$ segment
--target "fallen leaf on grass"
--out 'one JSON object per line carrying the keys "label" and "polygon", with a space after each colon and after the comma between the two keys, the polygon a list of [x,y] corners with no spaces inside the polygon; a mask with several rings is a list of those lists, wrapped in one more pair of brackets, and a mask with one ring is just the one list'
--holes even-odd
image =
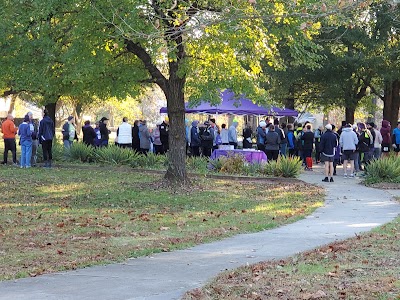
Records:
{"label": "fallen leaf on grass", "polygon": [[170,227],[160,227],[159,230],[162,231],[166,231],[170,229]]}
{"label": "fallen leaf on grass", "polygon": [[91,238],[90,236],[85,236],[87,237],[83,236],[72,236],[71,239],[71,241],[83,240],[87,240]]}

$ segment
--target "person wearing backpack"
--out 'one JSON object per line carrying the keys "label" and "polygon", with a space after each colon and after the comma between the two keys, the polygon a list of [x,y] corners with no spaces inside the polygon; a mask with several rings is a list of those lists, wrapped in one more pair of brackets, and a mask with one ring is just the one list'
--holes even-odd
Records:
{"label": "person wearing backpack", "polygon": [[304,163],[303,147],[302,135],[304,134],[304,129],[301,123],[300,123],[296,126],[298,126],[294,133],[295,139],[296,141],[295,146],[296,156],[298,156]]}
{"label": "person wearing backpack", "polygon": [[210,124],[207,120],[205,123],[204,121],[204,126],[200,127],[200,136],[202,151],[202,155],[206,157],[210,157],[212,152],[213,144],[214,139],[213,132],[211,129]]}
{"label": "person wearing backpack", "polygon": [[198,125],[199,122],[197,121],[193,121],[192,124],[191,130],[190,132],[191,136],[190,141],[191,139],[191,151],[192,155],[196,157],[200,156],[200,150],[201,142],[199,134]]}
{"label": "person wearing backpack", "polygon": [[359,144],[359,149],[361,157],[361,162],[365,163],[364,164],[364,168],[369,162],[370,158],[369,153],[370,153],[370,149],[371,143],[373,146],[372,135],[364,123],[359,123],[358,127],[360,132],[358,146]]}
{"label": "person wearing backpack", "polygon": [[312,128],[311,124],[307,124],[306,127],[306,131],[302,134],[301,138],[303,149],[304,161],[306,165],[304,170],[312,170],[312,154],[314,142],[314,133],[312,132]]}
{"label": "person wearing backpack", "polygon": [[388,156],[390,152],[391,138],[391,125],[389,121],[385,120],[382,121],[382,126],[380,130],[380,132],[382,136],[382,142],[381,146],[382,152],[382,156],[386,157]]}

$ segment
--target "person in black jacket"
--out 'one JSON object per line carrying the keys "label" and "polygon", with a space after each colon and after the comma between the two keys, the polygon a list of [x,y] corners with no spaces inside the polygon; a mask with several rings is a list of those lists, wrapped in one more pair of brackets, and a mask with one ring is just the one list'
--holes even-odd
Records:
{"label": "person in black jacket", "polygon": [[139,120],[135,120],[132,129],[132,149],[138,153],[140,152],[140,146],[139,129]]}
{"label": "person in black jacket", "polygon": [[101,138],[100,147],[107,146],[108,146],[109,140],[109,134],[111,133],[109,129],[107,127],[107,122],[109,119],[103,116],[99,122],[99,127],[101,135]]}
{"label": "person in black jacket", "polygon": [[95,146],[95,143],[96,133],[91,125],[89,120],[88,120],[86,121],[85,122],[83,128],[82,126],[83,139],[83,143],[84,143],[89,146]]}
{"label": "person in black jacket", "polygon": [[251,149],[252,147],[252,135],[253,133],[250,124],[246,123],[245,129],[243,129],[243,149]]}
{"label": "person in black jacket", "polygon": [[198,121],[194,121],[193,120],[192,125],[190,132],[191,136],[190,143],[192,155],[196,157],[200,156],[200,151],[199,151],[201,144],[198,127],[197,127],[199,122]]}
{"label": "person in black jacket", "polygon": [[163,152],[164,153],[166,153],[169,149],[169,128],[168,121],[166,120],[164,120],[159,127],[160,133],[160,139],[162,144]]}
{"label": "person in black jacket", "polygon": [[[338,145],[338,141],[337,134],[333,133],[331,124],[328,124],[324,127],[326,128],[326,132],[322,134],[320,139],[319,150],[321,154],[321,160],[325,165],[325,177],[322,181],[326,182],[330,181],[331,182],[335,181],[333,179],[334,166],[333,165],[337,147]],[[329,181],[328,176],[331,176]]]}
{"label": "person in black jacket", "polygon": [[203,126],[202,126],[198,129],[200,130],[199,134],[201,142],[202,152],[203,156],[208,157],[210,157],[212,152],[214,137],[214,133],[211,129],[210,122],[206,121]]}
{"label": "person in black jacket", "polygon": [[[312,154],[314,142],[314,134],[311,129],[312,129],[311,124],[307,124],[306,127],[306,131],[301,137],[303,147],[304,163],[306,163],[307,159],[312,157]],[[305,169],[311,169],[310,166],[307,166],[307,163]]]}
{"label": "person in black jacket", "polygon": [[38,135],[39,139],[39,143],[42,145],[44,165],[45,168],[51,168],[52,166],[52,144],[55,133],[55,128],[53,120],[49,117],[49,114],[47,110],[44,110],[44,116],[42,120],[40,121],[39,126],[39,131]]}

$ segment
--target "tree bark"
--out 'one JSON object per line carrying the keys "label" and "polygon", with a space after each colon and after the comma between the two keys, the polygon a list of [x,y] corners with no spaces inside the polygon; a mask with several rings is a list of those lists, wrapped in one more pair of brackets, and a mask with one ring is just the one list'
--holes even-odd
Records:
{"label": "tree bark", "polygon": [[186,160],[185,115],[185,111],[184,94],[183,89],[185,80],[183,79],[176,78],[168,81],[168,88],[166,92],[169,122],[169,145],[168,160],[169,162],[167,171],[165,177],[169,182],[182,184],[183,185],[187,183]]}
{"label": "tree bark", "polygon": [[345,120],[348,124],[349,123],[353,124],[354,122],[355,109],[356,108],[347,106],[345,109]]}
{"label": "tree bark", "polygon": [[397,124],[399,116],[400,100],[400,80],[396,79],[398,80],[389,81],[385,83],[384,95],[383,99],[384,103],[383,114],[383,119],[389,121],[393,128]]}
{"label": "tree bark", "polygon": [[10,106],[8,112],[8,114],[12,114],[13,110],[14,112],[15,105],[17,98],[17,94],[11,94],[11,99]]}
{"label": "tree bark", "polygon": [[56,123],[56,119],[55,114],[56,116],[56,106],[57,102],[53,102],[55,103],[49,103],[45,105],[45,108],[48,112],[49,116],[53,121],[55,125]]}

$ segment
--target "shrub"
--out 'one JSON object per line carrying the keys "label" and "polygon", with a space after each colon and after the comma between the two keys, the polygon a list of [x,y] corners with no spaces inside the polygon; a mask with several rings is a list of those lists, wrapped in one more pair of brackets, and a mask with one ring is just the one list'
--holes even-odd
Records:
{"label": "shrub", "polygon": [[209,162],[209,168],[217,172],[220,172],[227,158],[225,156],[221,156],[216,159],[210,159]]}
{"label": "shrub", "polygon": [[[52,160],[55,161],[60,161],[64,159],[64,154],[63,145],[57,142],[57,140],[55,140],[53,141],[52,152]],[[43,162],[43,153],[42,146],[40,145],[37,150],[37,161],[39,162]]]}
{"label": "shrub", "polygon": [[194,157],[188,157],[186,160],[186,166],[189,171],[199,172],[204,173],[208,172],[208,163],[209,159],[206,157],[198,157],[192,156]]}
{"label": "shrub", "polygon": [[232,174],[241,174],[244,168],[245,164],[247,162],[244,156],[239,154],[235,154],[230,156],[226,157],[220,170],[225,173]]}
{"label": "shrub", "polygon": [[96,148],[93,156],[95,160],[100,163],[119,165],[132,165],[133,162],[138,159],[139,154],[138,154],[130,149],[126,148],[122,148],[114,145],[110,145],[112,146]]}
{"label": "shrub", "polygon": [[262,167],[262,173],[266,175],[280,177],[292,178],[298,176],[301,170],[302,162],[299,157],[279,157],[277,161],[270,161]]}
{"label": "shrub", "polygon": [[389,182],[390,183],[400,183],[400,157],[393,155],[381,158],[376,160],[372,160],[365,168],[366,172],[365,182],[368,183]]}
{"label": "shrub", "polygon": [[157,155],[151,152],[150,152],[146,154],[148,155],[138,155],[138,156],[131,164],[132,167],[153,168],[159,169],[165,167],[167,162],[167,157],[164,155]]}
{"label": "shrub", "polygon": [[86,145],[86,144],[79,142],[77,143],[73,143],[70,149],[69,157],[73,160],[78,160],[82,162],[90,162],[92,159],[94,155],[94,151],[95,151],[94,147]]}

